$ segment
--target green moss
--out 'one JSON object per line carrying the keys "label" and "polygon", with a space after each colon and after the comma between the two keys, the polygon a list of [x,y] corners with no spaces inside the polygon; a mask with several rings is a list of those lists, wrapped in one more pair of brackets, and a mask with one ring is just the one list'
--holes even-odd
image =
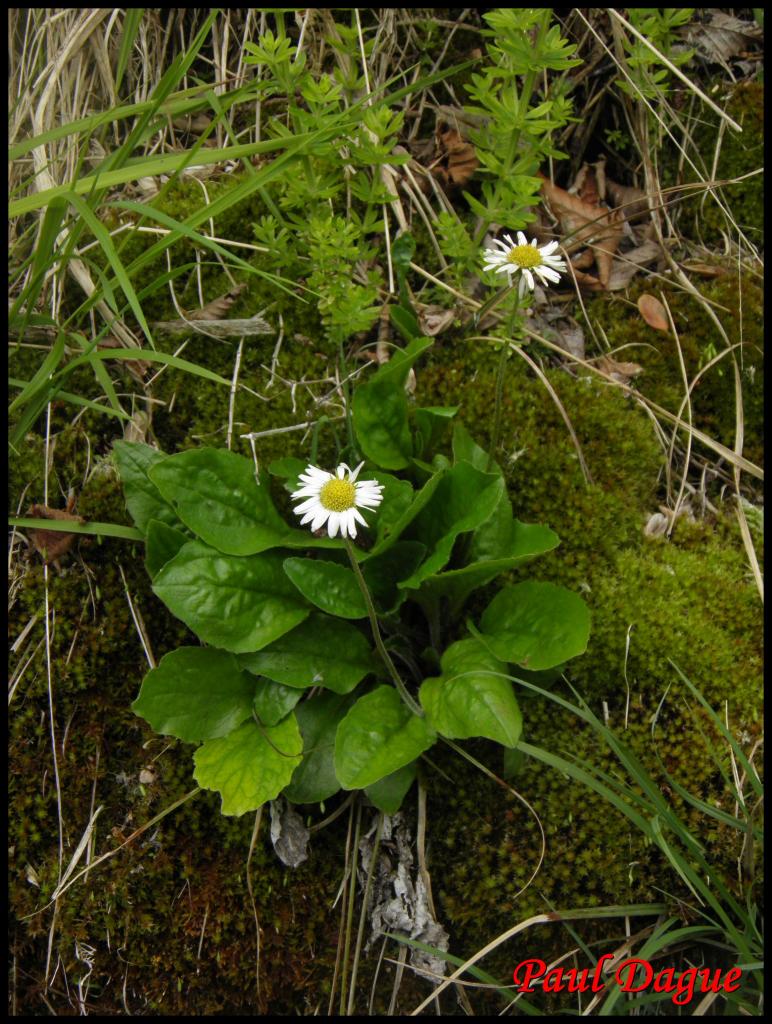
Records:
{"label": "green moss", "polygon": [[[664,294],[672,313],[679,339],[678,346],[670,335],[655,330],[645,323],[637,308],[639,295],[652,289],[645,283],[633,284],[625,298],[604,295],[588,304],[588,317],[602,328],[613,351],[626,347],[615,355],[621,361],[633,360],[644,370],[636,379],[636,385],[643,395],[674,413],[681,408],[686,390],[681,369],[681,355],[690,385],[714,355],[726,350],[726,342],[706,308],[706,303],[711,303],[731,346],[742,346],[734,350],[742,398],[744,456],[758,465],[763,465],[763,369],[764,365],[763,294],[761,287],[746,274],[739,276],[719,266],[720,275],[713,280],[697,282],[705,303],[680,289],[664,288]],[[730,449],[734,449],[737,426],[733,358],[730,354],[700,376],[690,395],[692,421],[695,426]]]}
{"label": "green moss", "polygon": [[[764,168],[764,91],[763,82],[742,82],[718,96],[719,103],[742,128],[741,134],[725,124],[720,126],[714,113],[702,108],[698,130],[692,130],[691,138],[696,145],[706,172],[698,178],[691,169],[686,169],[680,177],[675,176],[679,158],[665,159],[662,169],[665,185],[712,179],[718,181],[745,179],[716,190],[723,206],[731,215],[731,220],[713,196],[705,191],[692,198],[678,200],[678,227],[709,246],[724,246],[726,234],[736,239],[738,225],[753,244],[761,244],[763,240],[764,206],[763,174],[746,177]],[[717,146],[718,161],[712,174]]]}

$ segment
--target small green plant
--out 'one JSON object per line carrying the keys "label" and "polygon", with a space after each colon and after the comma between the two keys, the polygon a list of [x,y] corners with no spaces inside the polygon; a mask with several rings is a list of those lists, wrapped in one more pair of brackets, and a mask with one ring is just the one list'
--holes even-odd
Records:
{"label": "small green plant", "polygon": [[472,209],[482,220],[475,237],[479,243],[489,223],[496,222],[512,229],[524,228],[532,219],[531,209],[538,203],[541,184],[538,174],[542,163],[549,157],[560,158],[564,156],[552,143],[552,136],[569,121],[572,106],[567,94],[567,79],[556,79],[538,104],[531,106],[534,91],[548,71],[564,71],[582,62],[570,56],[576,48],[561,37],[559,25],[550,26],[553,12],[549,9],[497,9],[483,15],[489,26],[485,33],[495,40],[487,45],[489,63],[481,72],[472,75],[472,84],[466,87],[472,101],[465,109],[480,120],[480,128],[471,134],[484,177],[481,200],[464,193]]}
{"label": "small green plant", "polygon": [[[394,199],[381,180],[381,167],[407,162],[408,157],[392,154],[403,122],[403,114],[386,105],[362,107],[358,120],[350,117],[353,92],[366,86],[353,72],[360,58],[357,35],[338,23],[335,28],[338,63],[334,73],[314,77],[302,54],[284,35],[277,38],[268,30],[257,43],[245,42],[245,63],[259,66],[262,73],[259,90],[266,97],[283,94],[287,101],[281,116],[271,117],[266,131],[278,140],[314,133],[319,139],[291,174],[276,180],[263,196],[272,213],[254,224],[255,239],[269,249],[269,262],[306,278],[307,287],[317,298],[318,308],[328,340],[338,345],[352,334],[372,328],[380,311],[376,301],[384,281],[375,261],[386,254],[371,239],[384,232],[383,206]],[[365,280],[358,284],[356,268],[368,262],[375,268],[361,273]]]}
{"label": "small green plant", "polygon": [[[629,8],[626,13],[632,26],[651,43],[653,47],[673,65],[682,67],[694,57],[694,51],[677,46],[678,40],[676,30],[690,22],[694,13],[692,8],[674,9]],[[621,37],[626,54],[626,61],[631,81],[621,78],[618,83],[621,90],[634,99],[641,96],[650,101],[658,100],[669,91],[672,78],[672,73],[659,56],[641,40],[622,32]]]}
{"label": "small green plant", "polygon": [[[146,562],[155,593],[203,642],[170,652],[146,676],[133,709],[161,734],[200,744],[194,755],[196,781],[221,793],[223,814],[243,814],[282,794],[294,803],[322,802],[340,789],[363,790],[381,810],[395,813],[415,777],[417,760],[440,738],[486,737],[512,750],[520,741],[521,717],[507,665],[538,671],[552,668],[585,651],[589,630],[588,610],[578,595],[550,583],[526,582],[500,588],[476,621],[463,619],[467,599],[504,572],[556,546],[559,538],[548,528],[515,520],[501,470],[460,425],[453,426],[450,456],[440,452],[456,408],[410,408],[404,385],[411,367],[432,341],[417,337],[356,390],[350,408],[357,455],[368,461],[367,480],[355,486],[357,473],[333,477],[296,459],[282,459],[258,475],[251,460],[229,451],[204,448],[167,456],[144,444],[117,442],[115,451],[129,510],[146,543]],[[315,533],[289,526],[271,501],[271,474],[284,482]],[[370,510],[371,546],[355,547],[350,537],[357,507]],[[324,480],[336,491],[325,498]]]}

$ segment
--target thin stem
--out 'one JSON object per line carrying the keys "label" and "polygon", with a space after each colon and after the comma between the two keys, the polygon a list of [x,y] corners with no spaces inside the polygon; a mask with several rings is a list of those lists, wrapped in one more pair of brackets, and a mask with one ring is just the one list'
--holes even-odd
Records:
{"label": "thin stem", "polygon": [[358,562],[350,539],[346,537],[344,541],[349,558],[367,608],[374,640],[378,651],[402,699],[414,714],[420,717],[424,715],[423,709],[417,704],[406,688],[384,644],[382,639],[375,609],[370,593]]}
{"label": "thin stem", "polygon": [[[503,413],[503,399],[504,379],[510,343],[503,343],[497,371],[495,397],[494,419],[493,434],[489,450],[487,469],[490,473],[500,439]],[[517,314],[519,306],[519,292],[516,292],[517,302],[512,312],[513,321]]]}
{"label": "thin stem", "polygon": [[474,314],[467,328],[466,334],[478,328],[483,318],[500,304],[503,299],[511,292],[512,288],[511,283],[503,288],[492,296],[481,305]]}
{"label": "thin stem", "polygon": [[495,453],[498,447],[501,431],[503,400],[503,388],[506,365],[509,351],[509,343],[502,345],[500,358],[497,370],[495,397],[494,419],[493,432],[488,455],[487,471],[490,472],[492,464],[495,460]]}

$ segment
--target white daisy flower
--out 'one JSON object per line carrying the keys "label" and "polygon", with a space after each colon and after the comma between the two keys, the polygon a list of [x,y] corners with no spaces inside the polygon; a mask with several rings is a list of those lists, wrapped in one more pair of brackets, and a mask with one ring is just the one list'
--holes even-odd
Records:
{"label": "white daisy flower", "polygon": [[315,531],[327,524],[330,537],[335,537],[339,530],[342,537],[356,537],[356,521],[365,526],[369,525],[357,508],[374,509],[382,502],[383,485],[374,480],[357,481],[357,476],[365,462],[363,462],[352,472],[347,464],[339,464],[335,475],[310,465],[299,478],[302,486],[291,494],[292,500],[307,499],[293,509],[301,517],[301,526],[311,522],[311,530]]}
{"label": "white daisy flower", "polygon": [[560,257],[553,255],[558,248],[558,241],[553,241],[539,248],[535,238],[529,245],[523,232],[517,231],[517,244],[510,235],[504,235],[504,240],[494,239],[492,245],[499,248],[486,248],[483,255],[484,269],[508,274],[511,284],[514,275],[520,273],[519,296],[523,297],[528,289],[533,290],[535,286],[534,274],[538,276],[542,284],[559,283],[560,274],[567,271],[566,263]]}

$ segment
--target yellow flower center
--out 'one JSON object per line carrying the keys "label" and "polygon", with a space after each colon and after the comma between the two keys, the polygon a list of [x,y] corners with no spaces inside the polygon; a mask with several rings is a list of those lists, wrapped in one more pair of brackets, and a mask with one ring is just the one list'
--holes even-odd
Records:
{"label": "yellow flower center", "polygon": [[336,512],[343,512],[355,506],[356,491],[355,486],[351,481],[346,479],[334,478],[325,483],[319,493],[319,500],[325,509]]}
{"label": "yellow flower center", "polygon": [[542,265],[542,256],[537,247],[528,244],[516,246],[510,250],[506,257],[508,262],[511,262],[521,268],[532,268]]}

